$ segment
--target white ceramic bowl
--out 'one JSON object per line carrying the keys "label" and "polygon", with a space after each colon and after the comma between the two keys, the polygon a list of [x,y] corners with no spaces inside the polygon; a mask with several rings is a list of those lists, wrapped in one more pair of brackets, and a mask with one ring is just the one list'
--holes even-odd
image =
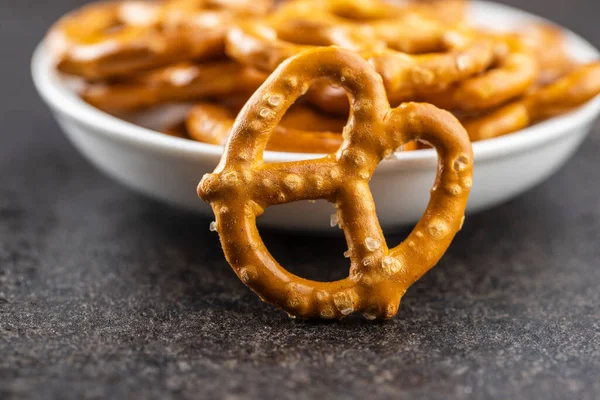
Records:
{"label": "white ceramic bowl", "polygon": [[[203,174],[211,172],[218,163],[222,150],[220,146],[209,145],[167,136],[108,115],[88,105],[77,97],[54,70],[42,42],[33,56],[32,69],[36,87],[53,112],[57,121],[74,145],[98,168],[126,186],[157,199],[211,216],[211,208],[196,197],[196,186]],[[517,196],[550,176],[568,160],[590,131],[593,123],[600,111],[600,98],[597,98],[572,113],[547,121],[510,135],[473,144],[475,159],[474,182],[468,205],[468,214],[484,210]],[[372,179],[371,186],[377,206],[378,215],[384,229],[392,229],[418,221],[427,203],[437,164],[436,153],[432,150],[398,153],[398,160],[383,160]],[[261,225],[289,229],[316,230],[331,230],[328,219],[334,208],[323,200],[314,204],[304,201],[271,208],[258,220]],[[470,15],[475,23],[488,27],[510,27],[541,19],[530,14],[507,6],[485,2],[474,2]],[[567,44],[574,57],[582,61],[599,58],[599,52],[581,37],[569,32]],[[305,154],[265,152],[266,162],[285,161],[317,157]],[[142,116],[143,125],[152,126],[153,122]]]}

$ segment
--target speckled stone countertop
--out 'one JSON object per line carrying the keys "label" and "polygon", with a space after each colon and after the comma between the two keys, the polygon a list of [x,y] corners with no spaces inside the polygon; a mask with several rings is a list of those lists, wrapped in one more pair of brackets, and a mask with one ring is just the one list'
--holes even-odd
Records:
{"label": "speckled stone countertop", "polygon": [[[397,318],[382,324],[353,319],[338,323],[298,322],[260,302],[236,278],[224,260],[215,234],[208,232],[208,220],[144,199],[106,178],[89,165],[64,138],[32,87],[27,65],[34,46],[53,19],[84,1],[4,0],[0,6],[0,45],[3,55],[0,70],[0,399],[92,399],[245,398],[278,399],[307,398],[482,399],[600,399],[600,125],[568,164],[547,182],[509,203],[470,218],[443,261],[407,292]],[[341,255],[345,248],[342,238],[320,238],[265,232],[265,240],[275,255],[295,272],[325,280],[345,275],[347,268]],[[561,22],[600,45],[600,4],[595,0],[532,0],[523,6]]]}

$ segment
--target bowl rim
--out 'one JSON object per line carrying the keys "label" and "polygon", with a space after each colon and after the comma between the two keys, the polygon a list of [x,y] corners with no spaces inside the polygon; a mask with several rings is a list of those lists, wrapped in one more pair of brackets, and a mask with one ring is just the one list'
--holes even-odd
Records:
{"label": "bowl rim", "polygon": [[[31,71],[34,84],[38,92],[51,109],[120,141],[158,151],[174,153],[181,157],[219,161],[223,152],[223,146],[208,144],[170,136],[132,123],[106,113],[88,104],[62,83],[49,55],[43,39],[35,49],[31,62]],[[569,113],[550,119],[513,133],[492,139],[472,143],[475,161],[481,163],[511,154],[521,153],[553,141],[577,128],[594,120],[600,112],[600,95]],[[555,24],[551,21],[511,6],[485,1],[474,1],[472,7],[477,11],[497,11],[513,15],[515,19],[534,20],[554,24],[564,30],[569,44],[578,54],[574,56],[587,60],[600,59],[600,51],[585,39],[566,28]],[[411,152],[396,152],[396,158],[383,160],[377,170],[389,171],[401,168],[423,169],[437,163],[437,155],[434,148]],[[318,158],[323,154],[296,153],[265,151],[263,160],[268,163]]]}

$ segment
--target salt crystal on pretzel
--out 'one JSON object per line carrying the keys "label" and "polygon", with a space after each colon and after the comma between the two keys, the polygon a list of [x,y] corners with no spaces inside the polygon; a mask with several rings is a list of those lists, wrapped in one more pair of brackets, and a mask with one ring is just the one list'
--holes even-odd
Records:
{"label": "salt crystal on pretzel", "polygon": [[[216,216],[216,226],[226,258],[242,281],[258,294],[260,298],[283,309],[291,315],[306,318],[343,318],[355,312],[365,313],[370,318],[391,318],[397,313],[400,300],[407,288],[437,263],[462,225],[466,203],[472,182],[472,152],[468,136],[456,118],[449,113],[427,104],[407,103],[395,109],[390,108],[381,78],[363,58],[356,54],[338,48],[320,48],[298,54],[280,65],[251,98],[238,115],[221,161],[213,173],[204,176],[198,187],[198,195],[210,204]],[[321,197],[335,204],[347,241],[351,264],[349,277],[335,282],[315,282],[295,276],[279,265],[266,248],[260,237],[255,222],[266,207],[301,200],[314,200]],[[439,154],[438,171],[427,210],[406,241],[394,248],[388,248],[375,212],[375,206],[368,183],[377,165],[386,154],[413,140],[423,140],[434,146]],[[291,104],[307,90],[312,82],[326,77],[349,92],[351,100],[350,116],[344,131],[344,142],[336,153],[314,160],[264,164],[263,153],[273,130]],[[280,100],[275,106],[268,100],[276,95]],[[260,115],[263,109],[271,110],[267,118]]]}
{"label": "salt crystal on pretzel", "polygon": [[[342,142],[342,131],[346,121],[340,118],[319,113],[306,106],[294,105],[284,116],[279,124],[275,129],[266,146],[266,150],[301,153],[315,153],[320,154],[333,152],[339,148]],[[226,143],[232,130],[235,117],[240,107],[233,107],[215,102],[204,102],[193,105],[186,118],[186,129],[189,138],[204,143],[222,145]],[[406,144],[402,150],[407,151],[416,149],[416,142]],[[261,110],[265,118],[271,111],[267,109]]]}
{"label": "salt crystal on pretzel", "polygon": [[[328,153],[333,152],[342,144],[342,137],[341,132],[344,125],[343,121],[318,115],[313,111],[301,106],[295,106],[293,110],[284,119],[275,129],[267,145],[266,150],[277,151],[307,153]],[[199,103],[194,106],[188,114],[186,122],[188,134],[193,139],[205,143],[220,145],[226,144],[234,124],[235,112],[228,107],[214,103]],[[261,110],[261,118],[268,118],[271,110],[267,108]]]}

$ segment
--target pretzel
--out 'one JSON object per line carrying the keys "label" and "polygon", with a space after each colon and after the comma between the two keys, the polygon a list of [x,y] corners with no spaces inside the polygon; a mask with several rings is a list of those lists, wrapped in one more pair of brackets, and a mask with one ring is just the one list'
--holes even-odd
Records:
{"label": "pretzel", "polygon": [[169,126],[165,129],[162,132],[167,135],[179,138],[185,139],[189,139],[189,136],[187,131],[185,122],[179,122],[179,123]]}
{"label": "pretzel", "polygon": [[259,87],[266,78],[266,74],[230,61],[209,63],[196,63],[184,62],[132,76],[127,82],[109,83],[96,83],[86,86],[81,93],[82,98],[91,105],[110,113],[138,110],[166,102],[186,101],[234,95],[246,93],[250,94]]}
{"label": "pretzel", "polygon": [[[247,8],[256,2],[244,1],[170,0],[165,3],[153,2],[131,1],[108,3],[94,3],[86,6],[61,18],[50,31],[47,42],[60,71],[94,80],[130,75],[138,71],[189,59],[206,59],[223,54],[224,39],[227,28],[235,21],[236,13],[231,10],[206,8],[217,3],[247,4]],[[260,0],[259,5],[268,1]]]}
{"label": "pretzel", "polygon": [[415,7],[403,7],[391,4],[389,2],[378,0],[297,0],[285,2],[276,9],[278,14],[287,18],[300,17],[305,18],[311,16],[325,16],[335,19],[337,23],[354,22],[363,22],[387,19],[393,19],[402,16],[403,13],[411,13],[415,11]]}
{"label": "pretzel", "polygon": [[271,73],[282,61],[300,52],[320,46],[334,45],[358,52],[365,51],[374,51],[385,47],[384,43],[374,38],[371,30],[356,25],[335,23],[329,20],[318,18],[311,19],[297,18],[284,18],[279,14],[260,21],[248,21],[244,23],[240,23],[231,29],[226,38],[225,49],[227,55],[240,63]]}
{"label": "pretzel", "polygon": [[543,23],[528,24],[518,30],[518,34],[535,55],[539,65],[540,71],[537,84],[543,86],[553,82],[563,76],[577,67],[576,63],[571,57],[566,47],[566,38],[563,30],[551,25]]}
{"label": "pretzel", "polygon": [[421,99],[444,109],[465,111],[469,112],[486,110],[503,104],[522,95],[536,82],[538,75],[538,65],[535,57],[519,36],[513,35],[504,35],[498,38],[496,50],[496,66],[482,74],[462,81],[453,86],[438,92],[434,92],[420,95]]}
{"label": "pretzel", "polygon": [[471,3],[467,0],[418,0],[417,2],[423,5],[427,5],[431,10],[427,13],[443,22],[450,23],[455,23],[463,21],[466,17],[468,5]]}
{"label": "pretzel", "polygon": [[[436,92],[443,90],[451,85],[469,78],[485,70],[494,60],[493,43],[488,37],[472,38],[475,33],[458,30],[447,31],[440,28],[437,53],[410,55],[402,52],[387,50],[364,55],[383,78],[389,100],[392,105],[397,105],[404,101],[418,98],[421,93]],[[308,97],[311,102],[325,111],[337,114],[346,114],[348,109],[348,100],[346,94],[341,89],[333,87],[324,83],[320,83],[308,93]]]}
{"label": "pretzel", "polygon": [[[172,12],[179,13],[182,19],[187,19],[186,14],[193,14],[200,10],[204,10],[208,11],[215,10],[220,11],[224,10],[246,15],[255,15],[259,16],[267,14],[273,7],[273,0],[166,0],[165,3],[167,9]],[[171,14],[172,17],[180,17]]]}
{"label": "pretzel", "polygon": [[[321,45],[329,45],[334,44],[360,53],[371,62],[382,76],[393,105],[414,97],[416,92],[439,90],[449,85],[470,77],[486,69],[494,61],[493,42],[487,37],[475,38],[475,33],[466,29],[456,29],[448,32],[439,25],[436,31],[439,53],[414,55],[384,49],[383,43],[378,40],[372,27],[364,25],[336,25],[318,18],[312,20],[302,19],[287,19],[277,16],[268,21],[254,21],[236,26],[228,34],[226,42],[226,51],[229,56],[241,63],[266,71],[271,72],[284,60],[297,53],[315,47],[314,43]],[[322,84],[314,88],[309,95],[312,102],[326,111],[342,114],[348,110],[347,98],[343,91],[329,88],[328,85]]]}
{"label": "pretzel", "polygon": [[[267,145],[266,150],[277,151],[307,153],[327,153],[334,152],[342,143],[341,127],[343,127],[343,123],[319,116],[303,107],[295,107],[295,113],[302,114],[294,118],[296,125],[299,118],[307,118],[302,124],[309,125],[311,120],[314,124],[312,130],[294,128],[284,121],[276,127]],[[211,103],[201,103],[194,106],[188,114],[186,126],[190,138],[201,142],[218,145],[225,145],[234,124],[235,113],[226,107]],[[336,130],[334,125],[341,125]],[[322,127],[323,122],[328,126]],[[334,128],[329,130],[326,128]]]}
{"label": "pretzel", "polygon": [[522,99],[502,107],[484,116],[464,121],[464,125],[472,141],[484,140],[503,135],[525,128],[532,124],[567,112],[585,103],[600,93],[600,63],[596,62],[579,67],[574,71],[551,84],[533,91]]}
{"label": "pretzel", "polygon": [[296,0],[285,3],[278,8],[278,12],[290,16],[313,16],[317,14],[326,14],[341,20],[356,22],[370,22],[388,20],[397,20],[411,14],[418,14],[446,22],[455,23],[463,19],[466,11],[466,0],[416,0],[396,2],[377,0]]}
{"label": "pretzel", "polygon": [[[319,48],[298,54],[282,64],[253,95],[238,116],[221,161],[213,173],[204,176],[198,187],[198,195],[210,204],[217,218],[210,228],[218,232],[226,258],[241,280],[264,300],[283,309],[292,316],[307,318],[342,318],[355,312],[362,312],[368,319],[393,317],[407,288],[438,262],[461,226],[472,177],[472,151],[466,132],[452,114],[427,104],[407,103],[395,109],[390,108],[380,77],[359,54],[336,48]],[[266,249],[255,224],[256,217],[268,206],[302,200],[314,200],[321,197],[335,204],[338,213],[331,219],[343,228],[349,248],[347,254],[351,262],[350,277],[334,282],[315,282],[295,276],[282,268]],[[403,243],[392,249],[388,248],[377,218],[368,182],[380,160],[405,143],[416,139],[429,142],[438,150],[438,171],[427,209],[414,230]],[[264,164],[262,154],[273,130],[291,104],[306,91],[311,83],[324,77],[345,88],[351,97],[351,114],[344,131],[344,142],[337,152],[318,159],[292,162]]]}
{"label": "pretzel", "polygon": [[[318,113],[306,106],[294,105],[283,117],[280,123],[275,129],[266,146],[266,150],[301,153],[315,153],[320,154],[333,152],[339,148],[342,142],[342,129],[346,120]],[[218,145],[223,145],[227,142],[233,126],[237,108],[214,103],[199,103],[189,111],[186,121],[186,131],[189,138],[200,142]],[[411,142],[403,146],[401,150],[408,151],[417,149],[417,142]]]}

